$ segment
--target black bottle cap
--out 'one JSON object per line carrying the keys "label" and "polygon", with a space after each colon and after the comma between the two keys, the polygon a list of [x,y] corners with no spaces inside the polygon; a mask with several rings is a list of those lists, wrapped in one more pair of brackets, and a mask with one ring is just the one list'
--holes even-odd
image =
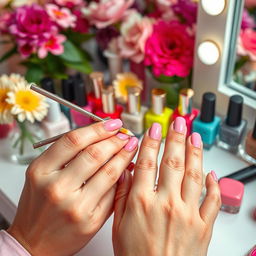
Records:
{"label": "black bottle cap", "polygon": [[69,79],[63,79],[62,82],[62,97],[66,100],[70,101],[70,102],[74,101],[74,89],[75,83],[73,78],[71,77],[67,78]]}
{"label": "black bottle cap", "polygon": [[87,105],[87,101],[86,92],[85,86],[83,80],[78,79],[74,79],[74,90],[75,102],[77,105],[82,107]]}
{"label": "black bottle cap", "polygon": [[253,127],[252,136],[255,140],[256,138],[256,121],[255,119],[254,129]]}
{"label": "black bottle cap", "polygon": [[214,120],[215,112],[215,108],[216,96],[215,94],[210,92],[207,92],[203,94],[202,101],[200,117],[200,121],[208,123],[213,121]]}
{"label": "black bottle cap", "polygon": [[55,94],[54,82],[53,79],[49,78],[50,77],[46,77],[44,78],[40,81],[41,87],[45,90]]}
{"label": "black bottle cap", "polygon": [[239,126],[241,122],[242,118],[243,99],[243,97],[239,95],[232,95],[234,96],[230,97],[228,109],[226,121],[226,124],[230,126]]}

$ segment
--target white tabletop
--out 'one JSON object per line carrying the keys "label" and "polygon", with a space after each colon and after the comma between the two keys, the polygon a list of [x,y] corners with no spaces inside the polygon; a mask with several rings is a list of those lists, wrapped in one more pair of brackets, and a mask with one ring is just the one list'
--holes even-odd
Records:
{"label": "white tabletop", "polygon": [[[214,227],[213,235],[207,256],[244,256],[256,243],[256,221],[253,221],[251,214],[252,210],[256,205],[256,180],[245,185],[245,192],[242,205],[239,214],[229,214],[224,212],[220,212]],[[5,150],[7,142],[6,140],[0,140],[0,212],[10,223],[13,220],[20,195],[23,186],[26,167],[11,163],[7,158]],[[237,158],[233,155],[218,148],[214,147],[209,151],[205,151],[204,156],[204,168],[205,172],[208,172],[214,169],[219,177],[226,175],[246,166],[247,164]],[[112,218],[107,222],[104,226],[86,247],[79,253],[76,255],[97,256],[113,256],[111,237],[111,232]],[[161,146],[160,157],[162,150]]]}

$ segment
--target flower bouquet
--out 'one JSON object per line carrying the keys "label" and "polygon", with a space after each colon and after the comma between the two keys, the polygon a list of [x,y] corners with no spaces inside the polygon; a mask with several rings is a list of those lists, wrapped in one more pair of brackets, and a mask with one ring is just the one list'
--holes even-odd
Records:
{"label": "flower bouquet", "polygon": [[14,122],[16,126],[9,139],[10,139],[12,148],[10,154],[11,159],[19,163],[26,164],[30,162],[35,157],[41,152],[32,149],[32,144],[41,139],[43,135],[40,131],[39,127],[35,124],[35,120],[39,122],[46,116],[48,105],[45,100],[45,97],[30,90],[29,83],[21,76],[17,74],[11,74],[10,76],[4,75],[0,76],[0,124],[9,124]]}
{"label": "flower bouquet", "polygon": [[89,27],[88,20],[81,14],[81,9],[85,4],[83,0],[26,0],[4,0],[4,3],[0,3],[2,6],[0,14],[0,31],[1,37],[0,44],[8,43],[12,47],[0,57],[0,62],[4,61],[15,54],[19,54],[21,59],[21,64],[25,66],[27,70],[25,77],[30,82],[39,82],[42,77],[47,76],[60,79],[66,77],[65,69],[70,68],[85,73],[91,73],[91,67],[89,62],[90,58],[88,53],[81,49],[82,43],[92,37],[89,31]]}

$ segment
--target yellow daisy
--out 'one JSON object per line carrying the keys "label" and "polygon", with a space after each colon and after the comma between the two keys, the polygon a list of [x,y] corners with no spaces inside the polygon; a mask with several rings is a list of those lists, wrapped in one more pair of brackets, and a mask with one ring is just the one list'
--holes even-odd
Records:
{"label": "yellow daisy", "polygon": [[8,92],[8,97],[7,101],[8,103],[13,105],[11,109],[12,114],[17,116],[18,121],[22,122],[25,120],[27,120],[33,123],[35,120],[40,121],[46,116],[47,112],[48,105],[45,100],[45,97],[41,95],[30,90],[30,85],[25,81],[20,81],[15,84],[15,87],[11,90],[13,91]]}
{"label": "yellow daisy", "polygon": [[121,103],[125,103],[127,102],[128,94],[127,88],[130,87],[138,87],[141,89],[143,89],[143,85],[142,81],[138,79],[138,78],[134,73],[129,72],[125,73],[117,74],[116,78],[113,82],[113,85],[115,89],[115,93],[116,97]]}
{"label": "yellow daisy", "polygon": [[4,83],[3,84],[2,80],[0,76],[0,124],[3,124],[10,123],[13,121],[13,117],[11,113],[11,111],[12,105],[7,102],[8,95],[7,95],[10,91],[10,87]]}

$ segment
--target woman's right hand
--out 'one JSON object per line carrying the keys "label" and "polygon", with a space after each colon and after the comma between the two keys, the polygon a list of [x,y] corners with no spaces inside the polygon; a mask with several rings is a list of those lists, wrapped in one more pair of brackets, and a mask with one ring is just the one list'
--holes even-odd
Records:
{"label": "woman's right hand", "polygon": [[88,243],[112,213],[116,187],[116,183],[124,170],[129,164],[136,152],[138,139],[129,137],[123,134],[117,134],[122,125],[121,120],[117,119],[98,123],[69,132],[57,141],[30,165],[26,173],[26,179],[15,219],[8,231],[25,248],[33,255],[42,256],[72,255]]}
{"label": "woman's right hand", "polygon": [[202,163],[202,154],[203,149],[200,134],[194,133],[186,139],[186,126],[184,118],[178,117],[170,127],[166,141],[165,150],[161,162],[158,183],[156,186],[157,166],[157,160],[161,139],[161,126],[156,122],[144,136],[135,168],[134,178],[125,170],[125,177],[123,181],[117,189],[113,230],[113,243],[116,256],[182,256],[186,255],[195,256],[206,256],[214,222],[220,207],[220,194],[217,179],[214,171],[207,175],[206,182],[207,194],[201,206],[199,204],[199,199],[201,194],[203,182]]}

